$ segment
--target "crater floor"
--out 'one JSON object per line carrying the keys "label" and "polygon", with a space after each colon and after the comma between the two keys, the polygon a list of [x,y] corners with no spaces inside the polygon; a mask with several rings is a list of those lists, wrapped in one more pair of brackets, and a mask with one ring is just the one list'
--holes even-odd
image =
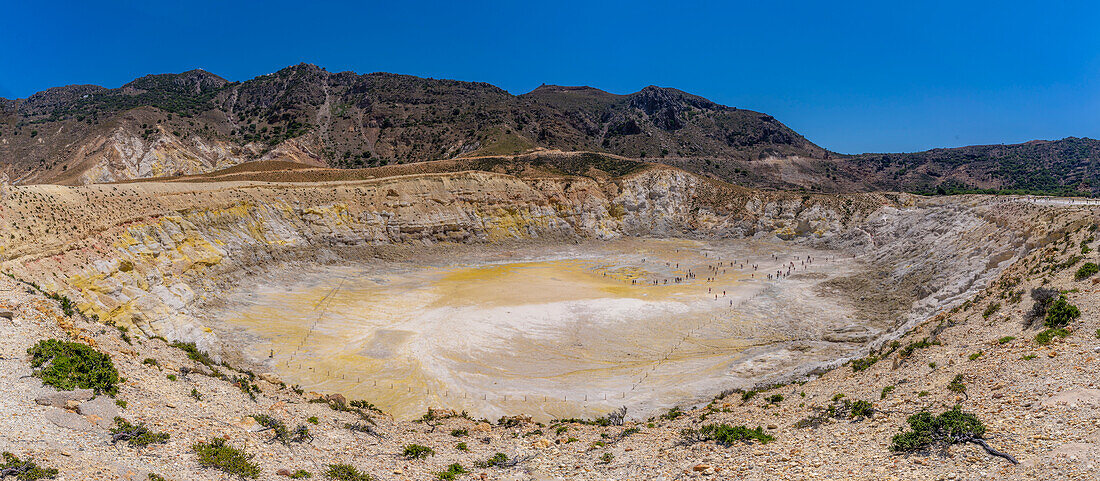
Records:
{"label": "crater floor", "polygon": [[417,417],[429,407],[449,408],[488,418],[521,413],[543,419],[600,415],[625,404],[633,417],[646,417],[659,410],[708,398],[720,391],[787,374],[800,367],[842,356],[886,327],[858,317],[843,295],[825,294],[815,286],[829,279],[858,273],[860,266],[846,255],[774,242],[738,240],[637,239],[510,248],[485,246],[456,255],[426,255],[417,262],[382,262],[334,267],[315,266],[274,269],[229,294],[221,307],[208,314],[217,331],[258,361],[268,363],[286,381],[317,392],[335,392],[370,401],[397,417]]}

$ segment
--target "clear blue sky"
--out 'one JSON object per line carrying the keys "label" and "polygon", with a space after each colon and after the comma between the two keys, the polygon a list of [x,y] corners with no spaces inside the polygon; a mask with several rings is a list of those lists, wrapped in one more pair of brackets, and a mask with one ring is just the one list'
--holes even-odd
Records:
{"label": "clear blue sky", "polygon": [[915,2],[674,1],[586,2],[414,1],[354,2],[284,1],[228,2],[180,1],[64,2],[0,0],[0,97],[21,98],[48,87],[82,82],[115,87],[141,75],[202,68],[232,80],[243,80],[301,62],[315,63],[331,71],[386,72],[489,82],[518,95],[544,83],[593,86],[616,93],[629,93],[651,84],[682,89],[728,105],[768,112],[824,147],[844,153],[923,150],[927,148],[1067,137],[1100,137],[1100,3],[1083,1]]}

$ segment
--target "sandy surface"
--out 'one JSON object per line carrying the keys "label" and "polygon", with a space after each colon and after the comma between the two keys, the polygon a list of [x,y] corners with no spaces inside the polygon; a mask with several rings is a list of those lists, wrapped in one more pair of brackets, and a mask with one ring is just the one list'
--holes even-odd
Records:
{"label": "sandy surface", "polygon": [[[628,405],[633,415],[643,417],[678,404],[690,403],[785,372],[794,367],[843,355],[857,344],[821,341],[830,331],[871,332],[882,326],[862,326],[842,299],[819,297],[812,287],[820,281],[851,272],[846,263],[826,261],[835,254],[760,242],[629,239],[607,243],[481,251],[444,263],[392,263],[309,269],[268,275],[230,294],[226,309],[212,314],[227,336],[249,342],[248,354],[269,364],[288,381],[319,392],[341,392],[369,400],[398,417],[419,416],[430,406],[455,409],[490,418],[519,413],[548,418],[598,415],[620,405]],[[795,263],[790,275],[774,279],[775,271]],[[817,262],[802,264],[811,255]]]}

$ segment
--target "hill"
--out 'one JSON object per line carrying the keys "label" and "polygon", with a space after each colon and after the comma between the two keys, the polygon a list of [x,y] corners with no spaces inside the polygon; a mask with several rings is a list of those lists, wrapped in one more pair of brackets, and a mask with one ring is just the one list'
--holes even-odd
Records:
{"label": "hill", "polygon": [[314,65],[301,64],[242,82],[231,82],[203,70],[144,76],[113,90],[88,84],[52,88],[18,100],[0,99],[0,177],[15,183],[80,184],[207,173],[254,160],[280,160],[334,168],[361,168],[470,157],[503,156],[550,150],[594,152],[663,163],[745,186],[830,193],[885,190],[929,193],[1005,192],[1065,195],[1100,194],[1100,141],[1084,138],[929,150],[924,152],[841,155],[817,146],[770,115],[723,105],[675,89],[650,86],[629,95],[614,94],[590,87],[544,85],[518,97],[487,83],[435,79],[385,73],[328,72]]}
{"label": "hill", "polygon": [[52,88],[22,100],[0,100],[0,159],[5,174],[16,183],[52,182],[77,184],[206,172],[253,160],[281,159],[342,168],[373,166],[483,155],[516,154],[543,148],[602,152],[637,158],[708,156],[741,160],[791,156],[821,157],[827,153],[767,114],[728,107],[673,89],[650,86],[634,94],[616,95],[585,87],[544,86],[518,97],[486,83],[431,79],[384,73],[329,72],[314,65],[301,64],[243,82],[231,82],[203,70],[141,77],[115,90],[89,85]]}

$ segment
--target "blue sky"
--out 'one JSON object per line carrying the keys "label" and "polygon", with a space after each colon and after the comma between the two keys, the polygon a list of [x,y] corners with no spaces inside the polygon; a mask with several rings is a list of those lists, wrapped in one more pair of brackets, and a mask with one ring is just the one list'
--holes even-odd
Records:
{"label": "blue sky", "polygon": [[383,2],[258,1],[238,2],[46,2],[0,0],[4,20],[0,29],[0,97],[20,98],[52,86],[86,82],[114,88],[140,75],[202,68],[232,80],[243,80],[301,62],[315,63],[331,71],[388,72],[489,82],[518,95],[543,83],[592,86],[616,93],[629,93],[651,84],[682,89],[728,105],[770,113],[821,146],[844,153],[911,151],[963,145],[1077,137],[1100,137],[1100,3],[1071,1],[929,2],[814,2],[780,1],[484,2],[392,0]]}

